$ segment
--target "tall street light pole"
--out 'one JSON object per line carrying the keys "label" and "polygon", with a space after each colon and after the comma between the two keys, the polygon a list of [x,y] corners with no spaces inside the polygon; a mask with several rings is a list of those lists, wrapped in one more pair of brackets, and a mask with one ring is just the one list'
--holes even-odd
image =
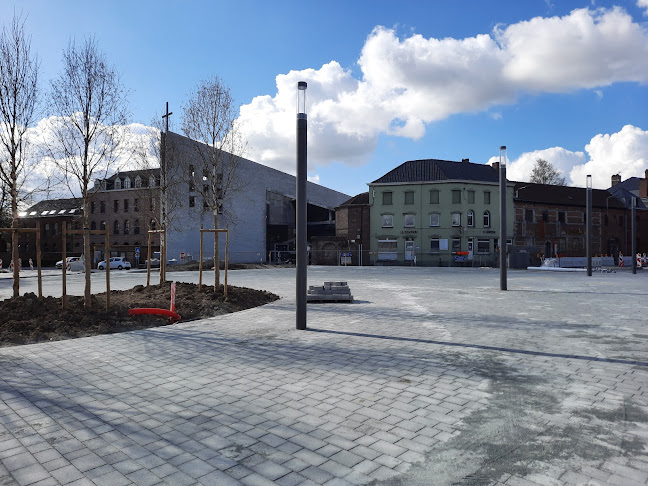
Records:
{"label": "tall street light pole", "polygon": [[507,290],[507,243],[506,212],[507,187],[506,174],[506,146],[501,146],[499,156],[499,169],[500,207],[500,243],[499,247],[500,257],[500,290]]}
{"label": "tall street light pole", "polygon": [[592,255],[591,251],[592,237],[592,176],[587,174],[586,181],[586,249],[587,271],[587,276],[592,276]]}
{"label": "tall street light pole", "polygon": [[307,260],[307,213],[306,192],[307,170],[307,130],[306,95],[307,83],[300,80],[297,84],[297,166],[296,189],[296,330],[306,330]]}
{"label": "tall street light pole", "polygon": [[636,235],[636,200],[633,195],[631,203],[631,247],[632,269],[632,273],[636,275],[637,269],[637,260]]}

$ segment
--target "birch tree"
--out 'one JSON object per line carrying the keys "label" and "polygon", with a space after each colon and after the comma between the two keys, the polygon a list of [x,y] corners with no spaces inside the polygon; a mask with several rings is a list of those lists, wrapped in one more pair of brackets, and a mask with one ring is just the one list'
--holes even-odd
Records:
{"label": "birch tree", "polygon": [[[237,177],[237,169],[240,159],[245,154],[246,144],[237,124],[238,108],[235,104],[229,89],[217,75],[201,82],[183,107],[182,130],[185,136],[203,144],[191,144],[195,154],[194,170],[188,175],[203,203],[203,208],[211,213],[213,218],[213,228],[218,230],[221,217],[225,211],[225,202],[230,194],[242,188],[242,183]],[[214,244],[214,293],[220,290],[219,246],[219,233],[215,233]]]}
{"label": "birch tree", "polygon": [[[65,182],[73,193],[80,193],[83,203],[83,228],[89,229],[90,204],[95,192],[91,184],[94,178],[104,178],[114,165],[118,149],[126,134],[127,112],[125,91],[118,74],[99,49],[95,40],[91,38],[78,45],[72,41],[63,55],[63,70],[51,84],[51,98],[50,102],[52,113],[58,117],[53,122],[50,146],[52,158],[65,177]],[[84,303],[86,308],[91,308],[91,294],[90,271],[92,264],[90,233],[85,232],[84,237],[85,290]]]}
{"label": "birch tree", "polygon": [[[37,57],[31,53],[31,39],[25,35],[24,24],[20,17],[14,17],[12,24],[8,27],[4,26],[0,38],[0,182],[3,187],[3,192],[8,192],[11,215],[11,229],[19,227],[18,207],[24,183],[28,172],[28,144],[27,130],[34,121],[38,91],[38,75],[39,65]],[[12,232],[11,238],[12,258],[14,263],[13,280],[13,297],[19,297],[19,255],[18,232]]]}

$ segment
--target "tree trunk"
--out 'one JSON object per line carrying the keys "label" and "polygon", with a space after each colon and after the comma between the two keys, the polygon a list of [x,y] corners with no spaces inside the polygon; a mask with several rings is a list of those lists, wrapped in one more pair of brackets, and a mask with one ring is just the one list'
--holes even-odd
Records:
{"label": "tree trunk", "polygon": [[[84,231],[83,235],[84,249],[85,283],[84,300],[84,307],[89,310],[92,306],[91,295],[91,275],[92,263],[91,246],[89,228],[90,201],[84,196],[83,221],[84,221],[83,226]],[[110,264],[109,255],[106,255],[106,262],[108,266]],[[64,266],[67,262],[63,262]]]}
{"label": "tree trunk", "polygon": [[[218,293],[220,288],[220,268],[219,264],[220,260],[219,255],[219,232],[214,232],[214,293]],[[214,223],[214,229],[218,229],[218,211],[216,208],[213,213]]]}

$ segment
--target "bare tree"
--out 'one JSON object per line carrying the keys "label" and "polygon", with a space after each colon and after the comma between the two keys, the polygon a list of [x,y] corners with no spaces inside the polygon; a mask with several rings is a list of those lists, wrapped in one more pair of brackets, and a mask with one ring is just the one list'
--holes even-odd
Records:
{"label": "bare tree", "polygon": [[[28,172],[27,161],[28,146],[27,133],[29,126],[33,124],[38,92],[38,60],[31,52],[31,41],[24,33],[24,23],[19,16],[14,18],[10,28],[4,27],[0,36],[0,180],[9,194],[11,209],[11,228],[17,228],[19,224],[18,217],[18,206],[25,177]],[[14,263],[13,282],[13,297],[19,297],[19,257],[18,232],[12,232],[12,259]]]}
{"label": "bare tree", "polygon": [[[83,203],[83,228],[89,229],[90,203],[96,191],[90,184],[98,174],[103,179],[114,164],[119,146],[125,134],[127,119],[125,92],[118,74],[99,50],[96,42],[93,38],[85,40],[81,46],[71,42],[63,55],[63,71],[51,84],[51,106],[53,113],[58,116],[52,128],[53,139],[50,143],[51,154],[55,162],[65,176],[65,182],[74,194],[77,184]],[[84,233],[85,286],[84,303],[86,308],[91,307],[91,294],[90,271],[92,263],[90,234]]]}
{"label": "bare tree", "polygon": [[[243,186],[237,178],[237,169],[240,158],[245,154],[246,144],[237,123],[238,109],[235,105],[229,89],[217,75],[201,82],[183,107],[182,126],[183,133],[189,138],[205,144],[191,144],[195,152],[195,167],[188,166],[187,175],[190,182],[203,201],[203,208],[213,214],[213,228],[218,230],[220,216],[224,211],[224,203],[229,195]],[[219,252],[219,235],[215,232],[214,247],[214,291],[217,292],[220,287]]]}
{"label": "bare tree", "polygon": [[558,185],[562,186],[566,185],[565,178],[560,175],[561,173],[549,162],[538,157],[531,174],[530,182],[544,184]]}

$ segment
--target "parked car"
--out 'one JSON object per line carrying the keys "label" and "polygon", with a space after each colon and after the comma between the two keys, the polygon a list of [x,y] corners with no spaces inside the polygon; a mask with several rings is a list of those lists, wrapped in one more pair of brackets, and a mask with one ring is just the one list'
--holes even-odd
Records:
{"label": "parked car", "polygon": [[[67,257],[66,259],[67,263],[75,262],[80,261],[81,257],[79,256],[75,256],[77,257]],[[62,269],[63,263],[63,261],[61,260],[57,262],[56,263],[56,268],[58,269]]]}
{"label": "parked car", "polygon": [[[151,264],[151,268],[160,267],[160,265],[161,253],[158,251],[154,251],[156,252],[152,252]],[[145,265],[148,265],[148,259],[144,261]]]}
{"label": "parked car", "polygon": [[[131,265],[129,261],[122,257],[110,257],[110,269],[116,269],[120,270],[124,269],[131,270]],[[97,266],[98,270],[104,270],[106,267],[106,260],[99,262]]]}

